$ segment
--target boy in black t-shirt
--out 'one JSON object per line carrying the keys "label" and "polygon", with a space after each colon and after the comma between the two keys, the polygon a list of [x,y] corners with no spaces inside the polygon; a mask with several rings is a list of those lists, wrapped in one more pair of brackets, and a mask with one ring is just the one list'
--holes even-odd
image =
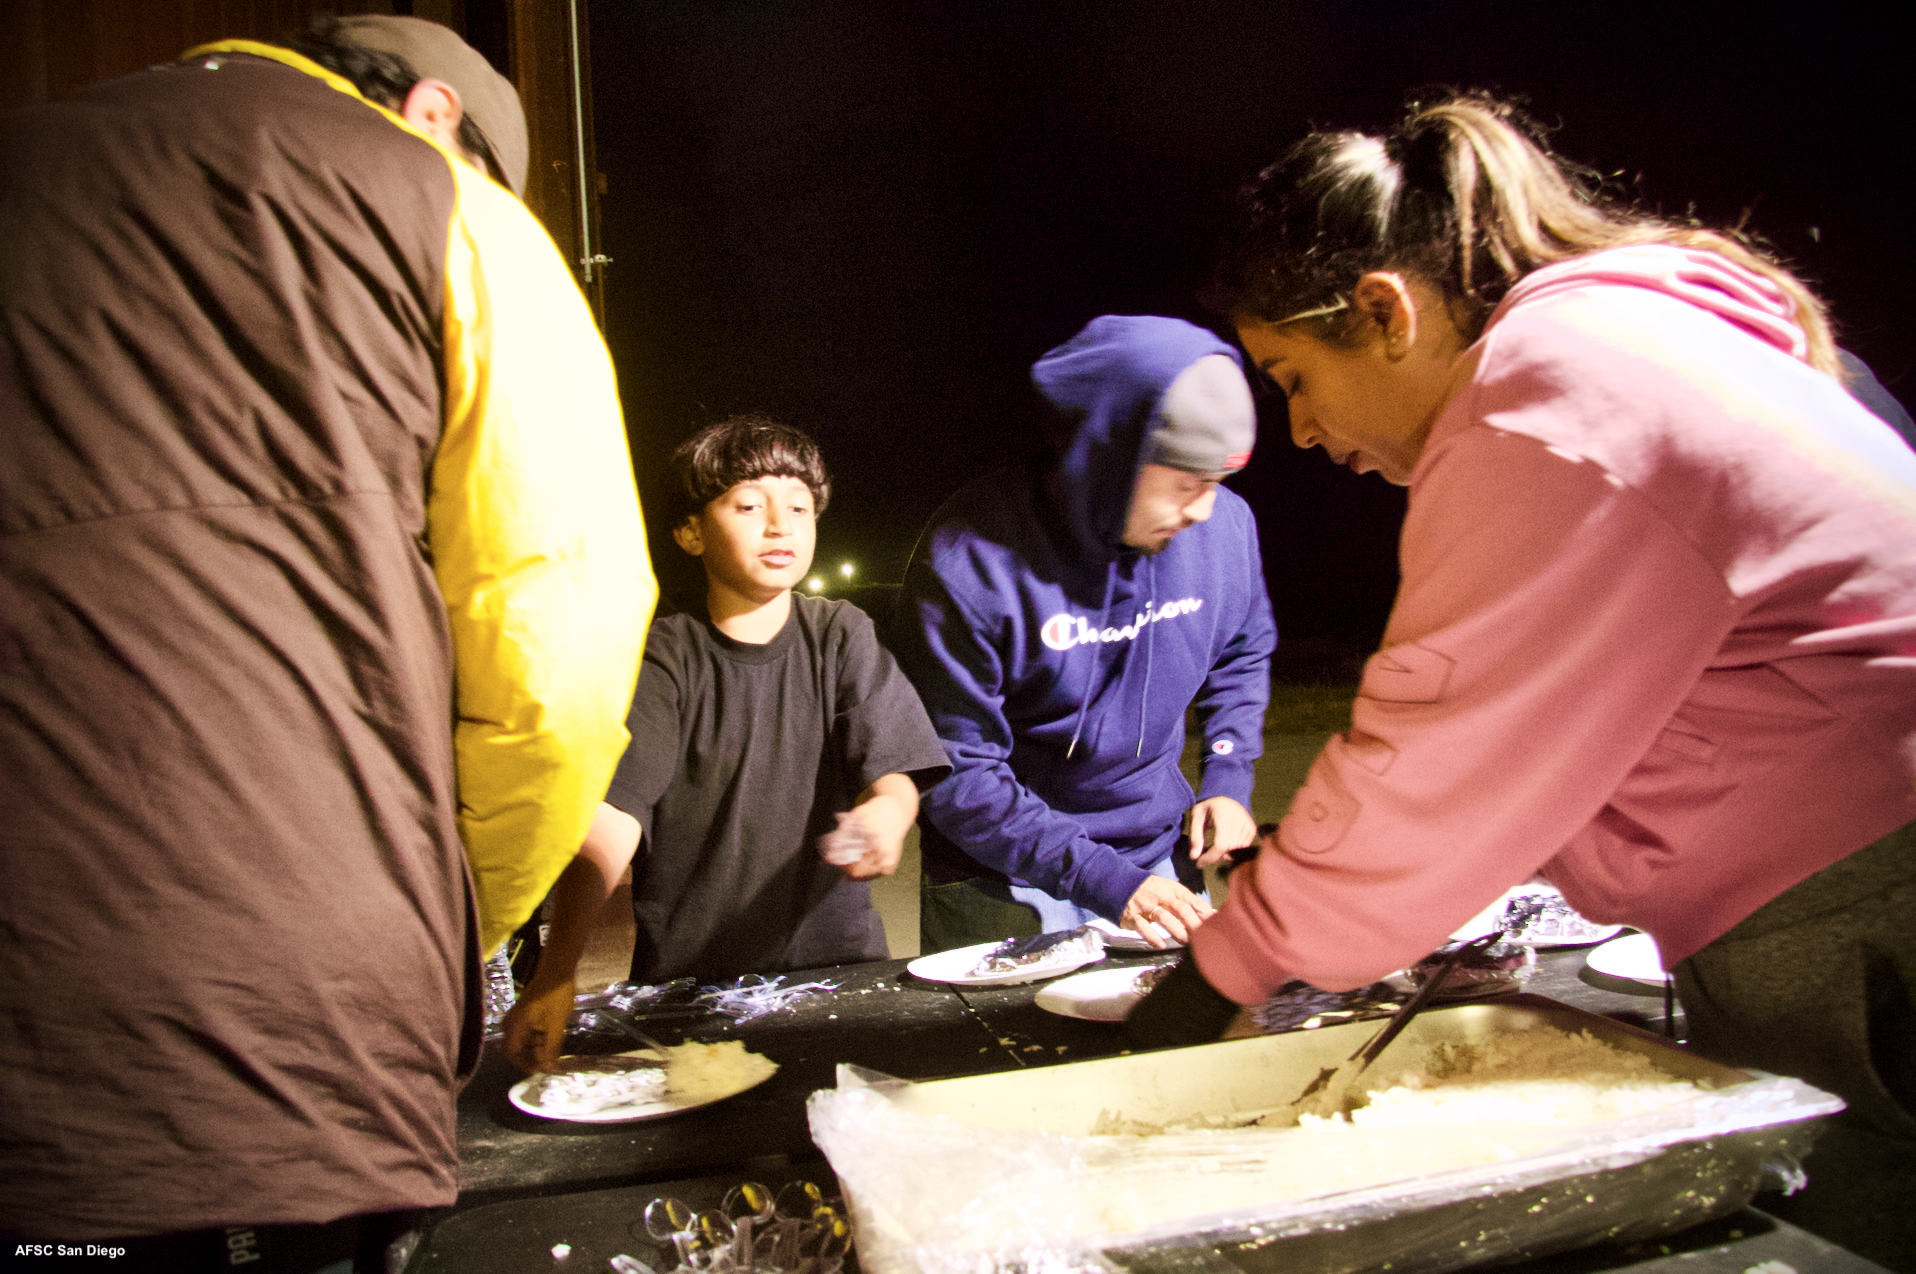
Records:
{"label": "boy in black t-shirt", "polygon": [[920,792],[950,769],[923,707],[862,612],[848,603],[793,594],[813,562],[816,518],[829,500],[829,482],[814,441],[799,431],[759,417],[737,417],[706,427],[678,449],[672,463],[686,506],[672,536],[682,549],[700,558],[707,576],[706,613],[670,615],[653,623],[628,724],[632,739],[580,852],[556,887],[549,935],[536,973],[504,1024],[506,1055],[525,1070],[550,1069],[558,1055],[574,992],[574,974],[593,921],[631,862],[636,935],[631,980],[652,983],[689,975],[705,980],[887,957],[883,930],[869,900],[869,879],[894,871]]}

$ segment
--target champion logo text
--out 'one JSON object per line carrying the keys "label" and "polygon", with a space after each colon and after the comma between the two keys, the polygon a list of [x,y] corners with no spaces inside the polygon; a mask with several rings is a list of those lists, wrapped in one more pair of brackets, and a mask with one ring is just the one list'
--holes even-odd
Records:
{"label": "champion logo text", "polygon": [[1136,614],[1131,623],[1121,627],[1095,627],[1083,617],[1061,612],[1050,617],[1041,626],[1040,637],[1046,647],[1059,651],[1067,651],[1078,645],[1134,640],[1147,624],[1193,613],[1201,608],[1203,598],[1188,597],[1159,605],[1151,604]]}

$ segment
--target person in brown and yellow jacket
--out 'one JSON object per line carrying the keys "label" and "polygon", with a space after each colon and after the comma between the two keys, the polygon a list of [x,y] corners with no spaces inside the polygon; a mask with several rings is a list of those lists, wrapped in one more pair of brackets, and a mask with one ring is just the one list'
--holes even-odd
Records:
{"label": "person in brown and yellow jacket", "polygon": [[527,160],[523,114],[509,84],[445,28],[407,18],[352,18],[280,45],[228,40],[13,119],[0,184],[0,952],[0,1232],[27,1240],[126,1241],[141,1268],[225,1268],[232,1253],[260,1255],[263,1269],[381,1269],[380,1249],[420,1210],[456,1197],[453,1089],[477,1062],[480,960],[530,914],[579,844],[626,741],[625,715],[655,594],[611,366],[588,310],[552,243],[517,198]]}

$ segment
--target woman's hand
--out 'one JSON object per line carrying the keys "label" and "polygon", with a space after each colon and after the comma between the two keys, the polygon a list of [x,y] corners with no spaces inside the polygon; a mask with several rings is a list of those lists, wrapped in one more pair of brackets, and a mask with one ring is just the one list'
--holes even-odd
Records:
{"label": "woman's hand", "polygon": [[[1147,877],[1128,902],[1120,919],[1122,925],[1137,932],[1153,947],[1163,949],[1179,943],[1187,943],[1201,922],[1213,914],[1213,909],[1202,899],[1174,880],[1154,875]],[[1158,929],[1169,935],[1169,941],[1160,940]]]}

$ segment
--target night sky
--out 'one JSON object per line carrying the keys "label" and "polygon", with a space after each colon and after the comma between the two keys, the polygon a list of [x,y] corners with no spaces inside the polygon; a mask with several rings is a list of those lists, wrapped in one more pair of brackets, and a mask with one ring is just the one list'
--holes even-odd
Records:
{"label": "night sky", "polygon": [[[1709,6],[1461,3],[1059,3],[1052,0],[789,4],[677,0],[593,0],[590,15],[599,163],[606,175],[607,320],[648,508],[662,509],[664,457],[696,426],[741,410],[764,411],[816,434],[837,484],[820,536],[820,566],[855,560],[865,582],[897,581],[927,517],[951,490],[1022,452],[1038,417],[1028,365],[1098,313],[1166,313],[1220,326],[1195,303],[1231,190],[1313,126],[1386,128],[1411,92],[1436,86],[1480,87],[1523,96],[1566,156],[1608,173],[1661,213],[1725,225],[1743,216],[1831,301],[1841,338],[1907,401],[1915,395],[1908,197],[1912,155],[1908,46],[1884,5],[1871,18],[1837,5],[1708,13]],[[1402,493],[1290,446],[1281,396],[1267,396],[1253,465],[1230,482],[1258,512],[1272,598],[1283,634],[1365,645],[1379,633],[1393,589]],[[654,555],[669,591],[697,590],[700,577],[653,519]]]}

